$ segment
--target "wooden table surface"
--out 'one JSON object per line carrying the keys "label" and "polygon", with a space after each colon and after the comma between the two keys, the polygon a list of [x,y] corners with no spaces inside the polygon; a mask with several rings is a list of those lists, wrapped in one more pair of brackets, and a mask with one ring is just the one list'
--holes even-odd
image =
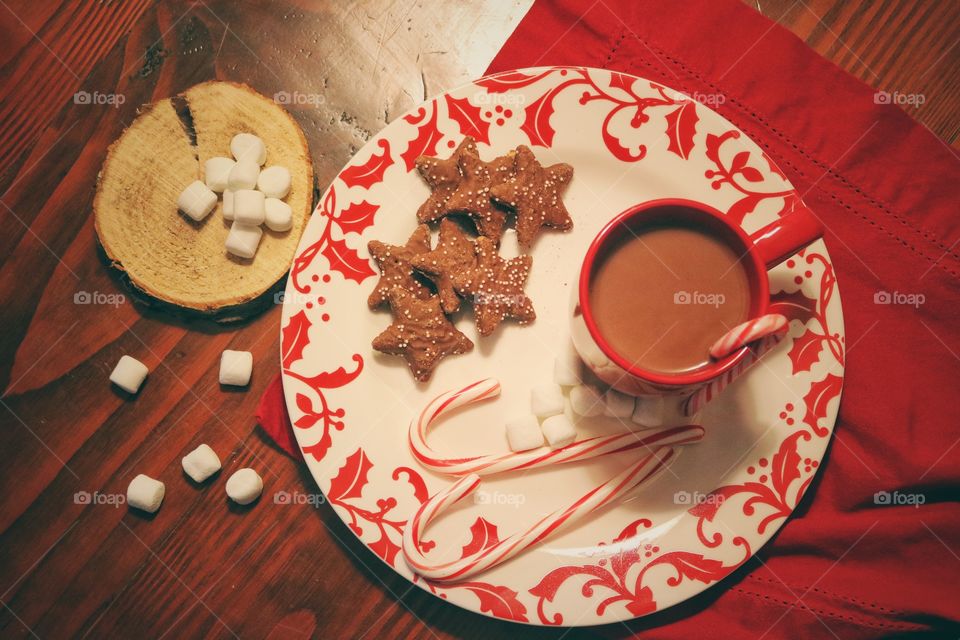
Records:
{"label": "wooden table surface", "polygon": [[[322,104],[291,108],[308,137],[321,189],[369,136],[418,101],[480,74],[528,8],[530,1],[448,3],[322,2],[283,0],[272,3],[125,0],[121,2],[0,0],[2,87],[0,91],[0,327],[0,533],[0,637],[398,637],[560,636],[562,631],[517,627],[460,610],[414,588],[379,562],[326,505],[278,506],[266,499],[247,509],[227,503],[221,481],[199,489],[183,480],[178,458],[203,441],[220,453],[226,468],[259,468],[270,494],[315,486],[303,468],[279,452],[255,427],[253,412],[263,388],[278,370],[279,306],[238,327],[185,322],[134,306],[96,257],[91,206],[95,180],[107,146],[133,118],[139,105],[213,78],[246,81],[267,95],[280,91],[322,94]],[[945,142],[957,149],[960,130],[960,3],[928,1],[752,0],[747,3],[790,29],[817,51],[880,90],[924,97],[907,109]],[[137,472],[165,480],[169,496],[156,517],[146,517],[111,503]],[[216,380],[220,352],[225,348],[252,350],[255,360],[254,380],[246,391],[223,391]],[[135,400],[123,397],[106,383],[113,365],[124,352],[138,357],[152,369],[149,379]],[[591,636],[580,629],[569,637]]]}

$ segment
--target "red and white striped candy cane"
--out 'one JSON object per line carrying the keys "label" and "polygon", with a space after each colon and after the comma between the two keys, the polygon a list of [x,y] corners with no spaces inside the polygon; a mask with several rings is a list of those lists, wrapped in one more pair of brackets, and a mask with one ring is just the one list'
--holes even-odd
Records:
{"label": "red and white striped candy cane", "polygon": [[710,348],[710,354],[713,358],[720,359],[745,346],[769,335],[786,333],[788,329],[788,320],[783,314],[767,314],[762,316],[749,320],[733,328],[717,340]]}
{"label": "red and white striped candy cane", "polygon": [[697,413],[718,395],[730,384],[742,375],[766,353],[780,342],[785,337],[785,332],[770,334],[753,345],[747,347],[748,353],[738,364],[691,395],[684,404],[684,415],[691,416]]}
{"label": "red and white striped candy cane", "polygon": [[413,571],[428,579],[439,581],[461,580],[499,564],[553,535],[558,531],[608,504],[617,500],[630,491],[648,481],[669,462],[675,453],[671,447],[663,447],[634,463],[606,482],[588,492],[572,503],[544,517],[526,530],[512,535],[487,548],[455,561],[431,563],[421,550],[421,542],[425,528],[442,511],[473,493],[481,481],[476,474],[465,476],[427,500],[407,523],[404,532],[402,546],[404,557]]}
{"label": "red and white striped candy cane", "polygon": [[409,445],[414,455],[421,464],[432,471],[449,475],[486,475],[524,469],[530,469],[588,459],[628,450],[644,448],[650,450],[662,446],[688,444],[702,439],[704,431],[700,425],[688,425],[592,437],[552,450],[537,450],[454,458],[442,458],[427,444],[426,435],[432,423],[451,411],[499,395],[501,385],[494,379],[488,378],[459,389],[442,394],[429,403],[420,414],[411,421],[408,435]]}

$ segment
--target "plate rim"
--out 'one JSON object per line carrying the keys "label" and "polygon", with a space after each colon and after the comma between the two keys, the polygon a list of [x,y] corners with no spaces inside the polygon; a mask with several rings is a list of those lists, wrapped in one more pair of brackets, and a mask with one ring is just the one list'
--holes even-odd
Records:
{"label": "plate rim", "polygon": [[[781,174],[785,183],[796,193],[796,188],[757,142],[742,129],[710,106],[697,101],[684,92],[629,72],[579,65],[522,67],[490,74],[449,88],[426,100],[418,103],[383,127],[358,149],[336,174],[322,193],[305,227],[294,256],[294,263],[308,244],[308,233],[315,217],[326,218],[322,210],[332,185],[358,157],[367,157],[371,150],[375,151],[385,132],[395,123],[444,98],[475,86],[480,82],[513,74],[545,75],[554,71],[580,71],[620,76],[654,84],[697,103],[697,108],[706,109],[761,150],[773,170]],[[805,496],[808,488],[819,472],[818,468],[809,478],[809,483],[802,487],[789,513],[761,534],[762,539],[742,561],[713,582],[697,583],[694,592],[661,606],[659,599],[654,610],[638,614],[617,615],[607,612],[599,619],[551,624],[533,616],[520,620],[495,615],[489,611],[442,596],[430,588],[429,584],[411,571],[410,576],[370,549],[373,556],[408,582],[455,606],[495,619],[533,626],[587,627],[634,620],[663,611],[697,596],[723,582],[771,541],[788,521]],[[286,382],[288,375],[283,363],[283,331],[293,314],[304,309],[299,295],[284,295],[280,325],[281,337],[281,349],[279,360],[285,407],[289,415],[295,415],[296,403],[295,394],[289,391]],[[827,374],[839,377],[839,387],[829,403],[832,407],[821,420],[827,433],[819,461],[823,461],[832,440],[846,379],[846,361],[837,363]],[[305,429],[293,429],[297,444],[317,489],[324,493],[315,469],[320,463],[306,454]],[[834,328],[842,338],[845,334],[845,321],[838,283],[834,274],[832,295],[836,298],[838,323]],[[834,262],[822,238],[811,246],[822,245],[822,253],[827,265],[832,269]],[[285,279],[284,292],[289,292],[294,278],[294,272],[292,268]],[[364,547],[371,547],[353,528],[347,527]],[[337,509],[332,509],[340,521],[349,524]],[[321,234],[330,223],[330,219],[324,219]],[[797,193],[797,197],[802,203],[802,197]],[[528,146],[537,146],[531,141]],[[399,563],[406,566],[402,558]],[[610,538],[617,532],[610,532]]]}

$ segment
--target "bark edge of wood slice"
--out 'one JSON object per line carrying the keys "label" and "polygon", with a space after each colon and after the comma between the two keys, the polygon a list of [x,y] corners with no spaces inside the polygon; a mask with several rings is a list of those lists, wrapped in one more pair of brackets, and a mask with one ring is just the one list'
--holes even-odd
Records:
{"label": "bark edge of wood slice", "polygon": [[[314,194],[313,169],[305,136],[293,117],[282,107],[244,84],[210,81],[193,86],[180,95],[143,106],[138,116],[109,148],[98,179],[94,205],[94,217],[101,258],[120,276],[140,302],[186,317],[202,317],[225,323],[249,318],[269,305],[282,285],[313,207]],[[183,188],[195,180],[203,180],[203,163],[212,156],[231,157],[229,145],[232,136],[243,131],[257,134],[268,146],[265,166],[282,165],[291,170],[291,191],[285,200],[293,211],[293,227],[279,234],[264,227],[262,239],[255,258],[246,261],[226,253],[224,246],[230,223],[222,218],[222,202],[199,224],[179,212],[175,201]]]}

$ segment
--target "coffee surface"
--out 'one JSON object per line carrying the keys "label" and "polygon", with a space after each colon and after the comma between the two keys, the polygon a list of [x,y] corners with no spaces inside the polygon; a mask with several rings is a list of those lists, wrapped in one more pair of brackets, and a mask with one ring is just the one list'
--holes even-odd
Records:
{"label": "coffee surface", "polygon": [[750,306],[750,288],[747,273],[734,250],[725,242],[696,227],[679,226],[655,226],[635,231],[610,247],[602,261],[595,266],[590,292],[591,310],[600,333],[615,351],[641,368],[662,373],[680,373],[692,371],[710,362],[709,347],[724,333],[747,319]]}

